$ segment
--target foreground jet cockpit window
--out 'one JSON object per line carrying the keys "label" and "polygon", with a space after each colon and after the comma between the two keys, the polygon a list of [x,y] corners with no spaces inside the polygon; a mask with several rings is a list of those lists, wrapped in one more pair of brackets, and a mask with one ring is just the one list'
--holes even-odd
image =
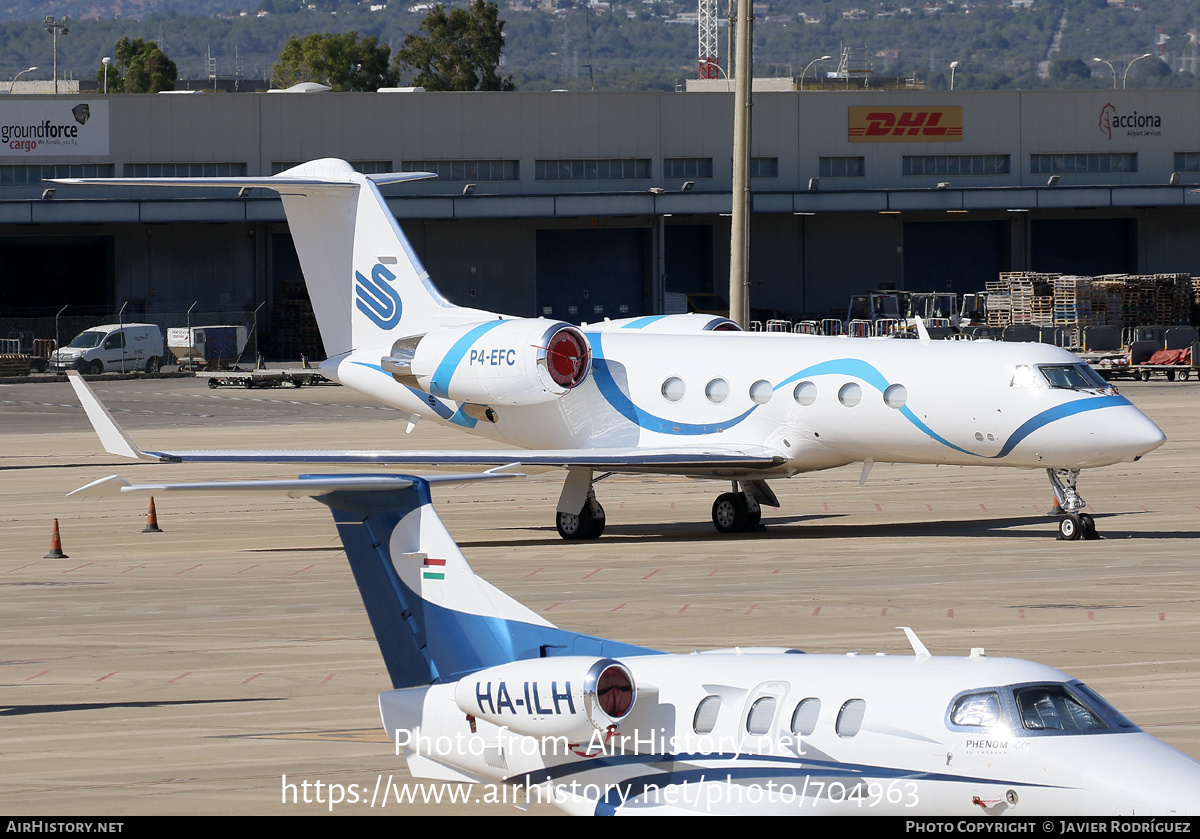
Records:
{"label": "foreground jet cockpit window", "polygon": [[1050,731],[1075,732],[1104,730],[1108,727],[1098,714],[1087,707],[1081,699],[1070,692],[1065,685],[1053,684],[1022,687],[1013,691],[1023,727],[1030,731]]}
{"label": "foreground jet cockpit window", "polygon": [[993,727],[1003,722],[999,693],[992,691],[964,695],[956,700],[949,715],[950,722],[954,725],[965,726]]}
{"label": "foreground jet cockpit window", "polygon": [[1052,388],[1058,388],[1078,390],[1087,390],[1106,389],[1111,386],[1087,364],[1039,366],[1038,370]]}

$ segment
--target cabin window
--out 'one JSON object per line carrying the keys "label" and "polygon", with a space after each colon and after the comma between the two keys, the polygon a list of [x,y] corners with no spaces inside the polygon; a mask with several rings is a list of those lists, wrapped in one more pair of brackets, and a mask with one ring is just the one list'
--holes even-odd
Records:
{"label": "cabin window", "polygon": [[763,736],[770,732],[776,709],[777,701],[775,697],[767,696],[757,700],[752,706],[746,720],[746,733],[756,736]]}
{"label": "cabin window", "polygon": [[1062,685],[1055,684],[1019,688],[1013,691],[1023,728],[1030,731],[1088,731],[1108,728],[1105,723]]}
{"label": "cabin window", "polygon": [[836,732],[840,738],[849,738],[856,736],[860,731],[865,713],[866,704],[864,699],[851,699],[844,704],[839,712],[835,727]]}
{"label": "cabin window", "polygon": [[956,700],[950,713],[950,723],[959,726],[967,726],[992,727],[1003,721],[999,694],[993,691],[966,694]]}
{"label": "cabin window", "polygon": [[764,380],[761,380],[754,383],[750,389],[750,396],[752,400],[758,404],[763,405],[767,404],[770,400],[773,393],[773,389],[770,383]]}
{"label": "cabin window", "polygon": [[714,695],[710,695],[701,700],[695,712],[693,723],[693,729],[696,734],[707,734],[712,732],[715,727],[721,704],[721,697]]}
{"label": "cabin window", "polygon": [[729,387],[728,382],[720,378],[716,378],[709,382],[705,389],[705,394],[709,401],[715,404],[723,403],[727,398],[729,394]]}
{"label": "cabin window", "polygon": [[811,697],[802,700],[797,706],[792,716],[791,723],[791,732],[798,736],[809,736],[815,730],[821,707],[820,699]]}
{"label": "cabin window", "polygon": [[841,404],[846,407],[855,407],[860,403],[862,396],[862,391],[860,386],[855,383],[848,383],[839,390],[838,397]]}
{"label": "cabin window", "polygon": [[906,404],[908,396],[905,386],[898,384],[893,384],[886,389],[883,394],[883,398],[886,405],[892,408],[897,409],[902,407]]}
{"label": "cabin window", "polygon": [[809,406],[813,404],[817,397],[817,388],[814,382],[808,381],[803,381],[796,385],[793,394],[794,399],[800,406]]}
{"label": "cabin window", "polygon": [[661,391],[664,398],[671,402],[677,402],[682,399],[686,391],[686,387],[682,379],[675,377],[671,377],[666,380],[661,387]]}

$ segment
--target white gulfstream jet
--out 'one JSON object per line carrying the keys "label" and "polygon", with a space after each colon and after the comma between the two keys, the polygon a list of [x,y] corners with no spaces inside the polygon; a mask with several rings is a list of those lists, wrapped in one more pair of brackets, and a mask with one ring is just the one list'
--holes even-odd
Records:
{"label": "white gulfstream jet", "polygon": [[451,305],[438,292],[381,196],[377,186],[432,176],[421,173],[359,175],[343,160],[309,162],[271,177],[58,180],[64,184],[261,187],[280,193],[329,359],[320,365],[322,374],[410,414],[451,425],[528,451],[421,452],[417,451],[248,453],[228,452],[136,452],[150,459],[472,464],[557,466],[569,470],[557,508],[557,527],[564,539],[597,538],[606,518],[592,488],[596,473],[623,472],[673,474],[733,482],[713,505],[713,522],[722,533],[755,528],[763,506],[780,506],[766,480],[861,462],[864,482],[873,462],[1008,466],[1047,470],[1062,511],[1060,538],[1094,537],[1095,527],[1075,487],[1080,470],[1136,459],[1165,442],[1161,430],[1077,357],[1059,348],[1039,344],[838,338],[740,332],[728,319],[689,315],[644,317],[580,326],[539,318],[519,318]]}
{"label": "white gulfstream jet", "polygon": [[529,802],[548,801],[574,814],[623,815],[684,813],[990,816],[1179,816],[1200,814],[1200,763],[1142,731],[1089,688],[1056,669],[1021,660],[988,657],[978,648],[963,658],[933,657],[910,629],[911,656],[815,655],[787,649],[746,648],[677,655],[558,629],[476,576],[430,504],[429,482],[504,476],[382,476],[311,476],[286,481],[134,486],[114,475],[75,492],[89,497],[141,490],[271,491],[316,498],[331,509],[393,685],[379,700],[383,724],[415,777],[455,782],[512,784]]}

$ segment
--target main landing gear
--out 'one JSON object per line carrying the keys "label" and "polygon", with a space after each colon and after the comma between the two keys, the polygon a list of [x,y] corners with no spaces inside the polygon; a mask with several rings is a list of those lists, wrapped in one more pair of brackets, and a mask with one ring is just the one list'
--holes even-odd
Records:
{"label": "main landing gear", "polygon": [[1072,541],[1080,539],[1089,540],[1100,539],[1092,515],[1080,511],[1086,508],[1086,504],[1076,490],[1076,484],[1079,474],[1079,470],[1053,469],[1046,469],[1058,504],[1062,512],[1059,521],[1059,540]]}
{"label": "main landing gear", "polygon": [[572,540],[599,539],[603,532],[606,524],[606,516],[603,508],[596,499],[593,491],[589,490],[587,499],[582,509],[577,514],[556,512],[556,528],[563,539]]}
{"label": "main landing gear", "polygon": [[776,497],[765,481],[760,480],[741,483],[736,481],[732,483],[732,492],[722,494],[715,500],[712,510],[712,520],[717,530],[722,533],[746,532],[756,530],[761,526],[762,505],[778,507],[779,503]]}
{"label": "main landing gear", "polygon": [[[600,538],[606,526],[605,511],[596,498],[593,484],[612,473],[606,473],[593,480],[591,468],[574,467],[569,469],[557,507],[555,523],[559,535],[566,540],[592,540]],[[779,501],[764,479],[742,482],[732,481],[732,491],[720,494],[712,506],[712,521],[720,533],[732,533],[753,531],[761,528],[762,506],[779,507]]]}
{"label": "main landing gear", "polygon": [[[576,467],[568,470],[568,476],[560,496],[556,516],[556,529],[562,538],[568,540],[592,540],[600,538],[605,527],[606,518],[604,510],[596,498],[593,487],[592,469]],[[598,480],[608,475],[602,475]]]}

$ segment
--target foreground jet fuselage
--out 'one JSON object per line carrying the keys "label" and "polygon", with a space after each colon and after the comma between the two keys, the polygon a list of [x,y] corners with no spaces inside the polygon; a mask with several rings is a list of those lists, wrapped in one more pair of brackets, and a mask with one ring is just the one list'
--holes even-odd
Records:
{"label": "foreground jet fuselage", "polygon": [[384,726],[415,777],[467,783],[503,783],[522,788],[516,800],[545,801],[577,814],[755,813],[940,816],[1195,815],[1200,811],[1200,764],[1137,727],[1089,688],[1058,670],[1033,662],[987,656],[981,649],[961,658],[932,656],[910,629],[911,655],[817,655],[776,648],[742,648],[678,655],[558,628],[476,576],[432,506],[428,482],[510,477],[502,475],[436,476],[312,475],[293,480],[133,485],[113,475],[77,491],[86,496],[142,491],[267,492],[313,497],[330,507],[392,684],[378,699]]}

